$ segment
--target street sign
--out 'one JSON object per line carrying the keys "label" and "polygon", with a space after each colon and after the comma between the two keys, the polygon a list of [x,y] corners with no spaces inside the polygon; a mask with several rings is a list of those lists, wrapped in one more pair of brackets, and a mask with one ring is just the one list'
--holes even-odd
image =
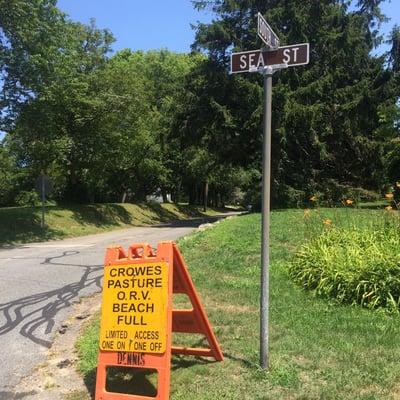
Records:
{"label": "street sign", "polygon": [[280,65],[285,64],[290,67],[294,66],[305,65],[309,63],[309,43],[304,43],[300,44],[280,47],[276,50],[270,51],[254,50],[231,54],[231,74],[249,72],[258,72],[260,68],[267,66]]}
{"label": "street sign", "polygon": [[51,183],[50,177],[49,177],[45,175],[40,175],[36,180],[35,184],[37,193],[42,197],[43,196],[47,196],[52,192],[53,188],[52,181]]}
{"label": "street sign", "polygon": [[258,34],[259,36],[268,47],[272,49],[277,49],[279,46],[279,39],[262,15],[261,13],[258,13]]}
{"label": "street sign", "polygon": [[40,195],[42,203],[42,213],[41,224],[42,230],[45,226],[45,204],[46,196],[50,194],[53,188],[52,183],[49,177],[45,175],[42,175],[37,178],[36,183],[36,189],[38,194]]}

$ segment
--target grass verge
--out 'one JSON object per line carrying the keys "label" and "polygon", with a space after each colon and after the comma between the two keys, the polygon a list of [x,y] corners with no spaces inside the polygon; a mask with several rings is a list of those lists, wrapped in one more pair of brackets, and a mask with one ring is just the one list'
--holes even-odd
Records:
{"label": "grass verge", "polygon": [[183,219],[215,215],[228,211],[224,210],[209,208],[206,213],[202,212],[200,207],[194,207],[185,205],[148,203],[134,204],[110,204],[79,205],[60,207],[62,206],[46,206],[45,220],[46,224],[45,230],[41,228],[41,207],[22,207],[0,208],[0,245],[57,239],[80,236],[108,231],[115,229],[147,225]]}
{"label": "grass verge", "polygon": [[[273,211],[271,218],[271,226],[270,339],[270,371],[266,372],[258,368],[258,320],[260,253],[260,215],[244,216],[224,221],[213,229],[195,234],[179,242],[193,278],[225,354],[225,362],[219,363],[185,357],[173,357],[171,388],[171,400],[235,400],[300,399],[349,400],[400,399],[400,380],[398,334],[400,330],[400,319],[378,311],[370,311],[357,306],[340,306],[333,302],[315,297],[299,288],[289,278],[287,268],[294,251],[311,234],[327,228],[322,222],[329,218],[336,225],[350,224],[367,225],[373,220],[378,221],[382,218],[381,210],[316,210],[315,223],[310,225],[301,211]],[[93,325],[81,339],[78,346],[82,359],[80,369],[90,385],[95,376],[98,328]],[[189,336],[184,339],[188,344],[196,339]]]}

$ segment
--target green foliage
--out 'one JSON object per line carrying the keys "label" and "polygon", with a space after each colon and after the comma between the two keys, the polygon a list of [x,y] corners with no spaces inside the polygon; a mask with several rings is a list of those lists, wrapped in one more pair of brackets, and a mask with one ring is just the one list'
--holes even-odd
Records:
{"label": "green foliage", "polygon": [[393,71],[397,72],[398,74],[400,71],[400,26],[396,25],[395,25],[392,30],[390,34],[390,37],[387,44],[391,45],[391,48],[388,55],[389,61],[392,67]]}
{"label": "green foliage", "polygon": [[[104,72],[104,81],[108,82],[110,89],[120,96],[128,96],[123,110],[114,113],[109,124],[106,123],[106,132],[114,130],[114,134],[118,140],[111,169],[118,173],[118,182],[124,182],[125,190],[130,190],[135,198],[142,198],[160,188],[163,193],[173,191],[178,184],[174,175],[181,166],[179,162],[179,149],[175,148],[172,138],[173,130],[172,126],[177,100],[181,94],[184,77],[197,63],[200,58],[194,55],[177,54],[164,50],[145,53],[125,51],[119,53],[111,59],[107,68]],[[120,167],[115,171],[115,165]]]}
{"label": "green foliage", "polygon": [[9,154],[0,142],[0,205],[4,205],[9,203],[11,201],[13,189],[13,183],[14,173],[13,162]]}
{"label": "green foliage", "polygon": [[[113,38],[109,31],[97,29],[92,22],[89,26],[69,21],[66,17],[56,6],[55,1],[45,0],[28,1],[24,0],[16,0],[1,7],[1,27],[2,31],[0,56],[5,89],[2,93],[1,103],[3,120],[1,125],[8,133],[5,145],[14,158],[16,163],[27,178],[22,190],[31,190],[38,175],[43,174],[50,175],[56,189],[56,194],[68,198],[90,198],[90,188],[80,186],[80,178],[85,176],[85,168],[91,161],[87,154],[97,154],[96,142],[103,143],[96,135],[100,121],[97,117],[116,104],[114,99],[107,98],[106,93],[98,93],[95,80],[99,70],[104,67]],[[66,194],[67,187],[74,187]]]}
{"label": "green foliage", "polygon": [[15,204],[15,200],[21,190],[27,189],[26,181],[27,181],[26,171],[24,168],[20,168],[17,163],[15,158],[10,151],[10,150],[4,142],[0,144],[0,206],[9,206]]}
{"label": "green foliage", "polygon": [[51,70],[49,61],[53,60],[58,46],[63,40],[62,35],[65,22],[63,14],[57,9],[53,0],[19,0],[13,1],[1,0],[0,5],[0,33],[0,71],[4,87],[0,95],[0,102],[1,110],[7,113],[1,115],[1,128],[7,128],[14,121],[18,114],[19,106],[34,95],[36,88],[46,82]]}
{"label": "green foliage", "polygon": [[393,184],[395,200],[398,202],[400,202],[400,159],[400,134],[399,137],[391,142],[390,150],[386,153],[385,158],[385,164],[388,176],[391,183]]}
{"label": "green foliage", "polygon": [[18,117],[22,107],[30,100],[35,99],[39,96],[49,96],[49,90],[56,86],[72,84],[71,80],[83,75],[95,69],[105,61],[104,56],[110,49],[113,38],[108,30],[101,31],[95,28],[93,23],[89,26],[69,21],[64,13],[57,8],[55,0],[17,0],[11,1],[1,0],[0,5],[0,69],[4,87],[0,96],[0,103],[1,109],[6,112],[2,116],[2,128],[9,131]]}
{"label": "green foliage", "polygon": [[[348,185],[339,184],[337,181],[328,179],[324,187],[323,191],[319,197],[319,204],[326,206],[337,206],[343,204],[347,199],[351,200],[356,204],[363,202],[375,202],[381,199],[381,195],[379,193],[361,188]],[[306,198],[306,202],[310,201]]]}
{"label": "green foliage", "polygon": [[[141,52],[122,51],[106,62],[105,57],[109,44],[108,36],[95,28],[76,25],[74,42],[75,50],[64,69],[60,69],[51,84],[45,86],[35,99],[24,105],[14,128],[8,136],[8,145],[20,163],[29,166],[30,174],[37,177],[43,171],[55,181],[58,198],[76,202],[120,201],[124,198],[142,200],[159,188],[171,191],[174,185],[174,149],[170,147],[169,140],[174,105],[181,89],[182,76],[195,65],[199,57],[172,53],[165,50],[145,53]],[[79,69],[75,68],[75,63],[79,63]]]}
{"label": "green foliage", "polygon": [[373,226],[361,229],[356,227],[342,228],[330,227],[301,247],[290,266],[289,270],[291,277],[304,288],[313,291],[318,295],[329,297],[344,303],[358,304],[370,308],[377,308],[382,307],[392,311],[400,312],[400,260],[399,253],[400,239],[399,232],[400,226],[398,217],[387,214],[385,226]]}
{"label": "green foliage", "polygon": [[[92,320],[90,326],[86,327],[85,334],[80,337],[76,343],[76,347],[78,351],[80,356],[79,367],[80,370],[86,372],[96,368],[97,364],[98,353],[99,343],[99,338],[98,334],[100,327],[100,319],[98,314]],[[93,380],[89,383],[94,386]]]}
{"label": "green foliage", "polygon": [[41,201],[39,196],[37,192],[33,190],[31,191],[22,191],[16,196],[15,203],[19,206],[28,206],[32,207],[37,206],[39,205]]}
{"label": "green foliage", "polygon": [[[275,195],[281,199],[277,207],[300,208],[311,206],[310,198],[314,196],[318,197],[318,206],[335,207],[345,205],[346,200],[351,200],[356,204],[363,202],[378,202],[382,197],[378,192],[348,185],[341,184],[332,179],[328,179],[324,182],[324,186],[319,189],[316,184],[307,190],[302,190],[296,189],[288,185],[280,185],[275,187],[276,192]],[[253,209],[257,210],[261,210],[261,202],[260,185],[261,179],[260,174],[253,171],[252,187],[242,184],[246,189],[244,205],[253,204]]]}
{"label": "green foliage", "polygon": [[[306,197],[317,191],[325,193],[328,180],[338,186],[359,187],[378,190],[386,180],[382,159],[387,141],[379,133],[383,125],[393,126],[393,119],[390,115],[385,122],[379,119],[379,112],[395,107],[397,94],[393,72],[385,67],[385,57],[373,57],[370,52],[381,40],[377,28],[384,19],[379,8],[381,1],[358,1],[358,9],[350,11],[347,2],[335,1],[308,2],[297,0],[285,1],[214,1],[194,1],[195,6],[200,9],[209,7],[217,16],[211,24],[198,24],[195,49],[208,51],[211,59],[202,79],[205,85],[197,92],[198,108],[202,105],[203,91],[212,94],[213,99],[229,118],[231,136],[247,138],[239,162],[247,167],[256,161],[260,164],[261,135],[260,104],[261,79],[254,75],[226,77],[230,50],[239,51],[257,48],[256,17],[258,11],[264,14],[284,44],[311,42],[311,61],[309,66],[288,69],[274,76],[273,121],[273,152],[272,163],[273,185],[273,201],[278,205],[295,204],[301,201],[303,191]],[[226,135],[227,129],[214,123],[218,120],[215,112],[208,112],[197,126],[212,126],[218,129],[213,131],[219,135]],[[230,142],[226,141],[225,147],[232,149]],[[233,155],[238,151],[233,147]]]}
{"label": "green foliage", "polygon": [[390,35],[391,50],[386,57],[374,57],[371,51],[380,42],[379,25],[385,19],[380,10],[381,0],[359,0],[354,10],[347,2],[336,0],[307,2],[299,0],[282,1],[234,0],[192,1],[197,9],[211,8],[216,17],[211,24],[198,24],[192,54],[177,54],[164,50],[147,52],[124,50],[110,57],[109,53],[113,39],[110,31],[97,29],[93,21],[88,25],[73,22],[57,8],[55,0],[0,0],[0,73],[4,87],[0,94],[0,128],[8,132],[4,147],[11,158],[14,172],[0,178],[0,204],[13,204],[19,190],[30,191],[37,176],[44,173],[52,178],[55,199],[83,203],[144,200],[151,193],[171,194],[173,201],[186,200],[193,204],[208,202],[215,207],[234,200],[257,206],[260,201],[262,79],[254,73],[243,76],[230,76],[227,71],[231,51],[252,49],[259,45],[256,32],[256,13],[262,11],[285,44],[309,41],[312,49],[310,65],[282,71],[274,76],[273,124],[272,199],[275,206],[300,206],[315,193],[322,193],[326,204],[335,204],[344,197],[364,197],[355,187],[378,191],[389,182],[393,185],[399,180],[397,147],[399,119],[398,27]]}

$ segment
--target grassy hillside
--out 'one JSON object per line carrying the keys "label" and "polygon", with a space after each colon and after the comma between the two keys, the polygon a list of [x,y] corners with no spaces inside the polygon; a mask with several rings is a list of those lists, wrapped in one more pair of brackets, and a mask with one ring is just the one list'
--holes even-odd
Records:
{"label": "grassy hillside", "polygon": [[147,203],[139,204],[108,204],[78,205],[61,207],[57,206],[46,206],[46,229],[41,229],[41,207],[22,207],[0,208],[0,245],[16,243],[23,243],[44,240],[58,239],[93,234],[120,228],[126,228],[134,226],[141,226],[182,219],[214,215],[225,210],[208,209],[207,213],[203,213],[200,207],[191,207],[183,205]]}
{"label": "grassy hillside", "polygon": [[[276,211],[272,213],[271,281],[270,286],[270,371],[266,372],[259,369],[258,362],[260,243],[260,215],[249,215],[223,221],[213,229],[195,234],[180,242],[193,279],[199,291],[224,352],[225,360],[221,364],[188,357],[173,357],[171,389],[171,400],[202,400],[227,399],[232,400],[303,399],[346,400],[399,399],[400,388],[399,347],[400,318],[380,311],[370,311],[357,306],[344,306],[332,301],[317,298],[293,283],[288,274],[288,266],[295,250],[308,238],[330,227],[325,223],[328,219],[334,224],[344,226],[348,224],[368,225],[373,221],[379,224],[387,217],[381,211],[340,209],[316,211],[312,221],[300,210]],[[95,374],[98,330],[95,323],[79,344],[82,360],[81,369],[88,382],[93,381]],[[180,343],[191,344],[198,343],[198,338],[179,334]]]}

